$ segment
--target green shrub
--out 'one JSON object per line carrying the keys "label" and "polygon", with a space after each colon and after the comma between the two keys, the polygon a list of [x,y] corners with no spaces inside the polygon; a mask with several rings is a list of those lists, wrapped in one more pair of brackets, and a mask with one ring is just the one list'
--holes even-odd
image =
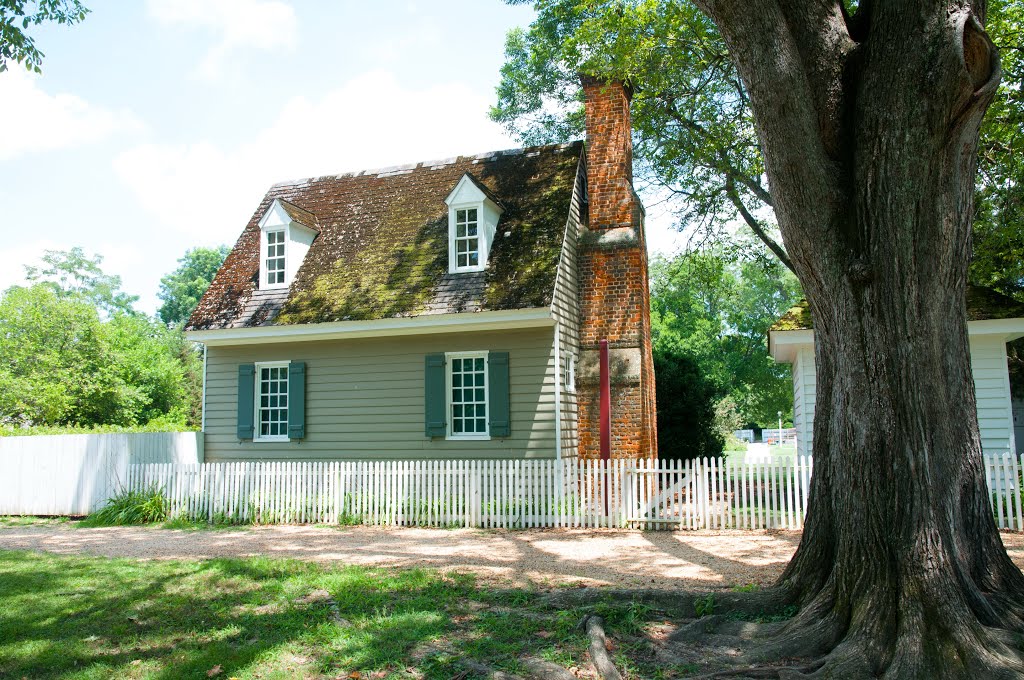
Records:
{"label": "green shrub", "polygon": [[141,491],[123,490],[109,499],[103,508],[89,516],[83,524],[90,526],[134,525],[167,521],[169,517],[169,504],[162,488],[153,484],[146,489]]}

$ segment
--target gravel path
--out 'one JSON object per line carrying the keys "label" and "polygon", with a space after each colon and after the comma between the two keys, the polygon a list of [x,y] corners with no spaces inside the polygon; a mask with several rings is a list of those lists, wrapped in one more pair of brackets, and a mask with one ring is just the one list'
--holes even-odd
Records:
{"label": "gravel path", "polygon": [[[360,527],[271,526],[241,529],[186,531],[148,527],[80,528],[63,525],[0,527],[0,549],[154,559],[196,559],[231,556],[257,556],[288,557],[323,562],[388,567],[425,567],[475,573],[486,581],[505,584],[550,586],[567,583],[635,588],[718,589],[749,583],[770,584],[781,572],[799,542],[800,532],[756,532],[736,531],[666,532],[559,530],[498,531]],[[1024,565],[1024,534],[1002,533],[1003,541],[1018,567]]]}

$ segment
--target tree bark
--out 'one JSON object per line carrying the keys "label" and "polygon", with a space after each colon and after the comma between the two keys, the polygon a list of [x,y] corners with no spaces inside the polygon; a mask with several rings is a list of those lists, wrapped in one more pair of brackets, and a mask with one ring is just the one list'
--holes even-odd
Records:
{"label": "tree bark", "polygon": [[783,241],[808,298],[815,324],[817,390],[814,435],[815,474],[810,489],[810,508],[800,547],[779,583],[801,610],[771,647],[777,653],[824,658],[821,677],[963,678],[1020,677],[1024,672],[1018,635],[1024,632],[1024,577],[1007,556],[995,527],[984,480],[967,334],[965,297],[979,125],[999,82],[998,55],[983,30],[984,5],[917,0],[863,1],[852,19],[835,0],[697,0],[721,30],[749,93]]}

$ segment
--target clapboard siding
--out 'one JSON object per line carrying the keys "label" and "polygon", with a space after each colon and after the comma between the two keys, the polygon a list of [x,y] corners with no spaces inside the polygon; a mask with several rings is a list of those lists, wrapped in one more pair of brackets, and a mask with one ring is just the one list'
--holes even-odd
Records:
{"label": "clapboard siding", "polygon": [[[206,460],[211,461],[259,460],[331,460],[425,458],[550,458],[555,456],[555,378],[553,331],[549,328],[497,332],[453,333],[404,337],[274,344],[208,348],[207,366]],[[506,351],[510,353],[510,397],[511,437],[486,441],[458,441],[426,438],[424,434],[424,356],[429,353],[477,350]],[[280,360],[306,362],[306,439],[280,443],[239,442],[235,434],[237,405],[237,366],[242,363]]]}
{"label": "clapboard siding", "polygon": [[979,426],[982,448],[985,453],[994,454],[1014,451],[1010,392],[1007,368],[1006,345],[1001,337],[976,336],[971,338],[971,364],[975,384]]}
{"label": "clapboard siding", "polygon": [[584,169],[581,163],[577,176],[566,227],[553,296],[552,308],[553,314],[558,323],[560,350],[559,366],[555,370],[555,374],[563,383],[560,391],[561,421],[561,452],[563,457],[576,456],[578,444],[577,423],[577,397],[574,385],[566,384],[566,373],[568,362],[577,362],[579,353],[580,307],[578,261],[578,238],[580,227],[580,202],[586,190]]}
{"label": "clapboard siding", "polygon": [[799,455],[810,455],[813,448],[813,421],[816,393],[816,380],[814,352],[812,347],[799,349],[792,370],[792,377],[794,388],[794,426],[797,432],[797,443]]}

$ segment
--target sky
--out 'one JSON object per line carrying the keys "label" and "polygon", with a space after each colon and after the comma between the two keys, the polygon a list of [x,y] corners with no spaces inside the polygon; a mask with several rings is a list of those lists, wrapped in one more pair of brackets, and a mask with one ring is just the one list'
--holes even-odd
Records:
{"label": "sky", "polygon": [[[78,26],[41,26],[32,33],[45,56],[39,76],[13,63],[0,79],[0,200],[6,209],[0,225],[6,266],[0,269],[0,290],[23,281],[24,265],[37,264],[44,251],[82,246],[88,254],[102,255],[104,272],[121,276],[124,290],[139,297],[138,309],[152,314],[158,309],[159,278],[174,270],[186,249],[199,246],[233,245],[269,186],[275,182],[520,146],[486,114],[495,99],[506,31],[532,21],[533,9],[492,0],[393,0],[290,3],[284,0],[147,0],[127,3],[85,0],[92,13]],[[680,242],[669,215],[655,210],[648,215],[648,242],[652,252],[675,252]]]}

